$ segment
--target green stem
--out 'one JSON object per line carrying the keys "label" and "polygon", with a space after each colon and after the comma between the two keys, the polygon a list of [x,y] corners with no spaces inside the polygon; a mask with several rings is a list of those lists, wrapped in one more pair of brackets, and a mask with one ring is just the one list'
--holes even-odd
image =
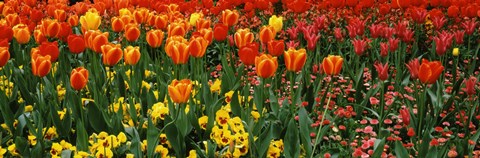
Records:
{"label": "green stem", "polygon": [[[320,133],[323,127],[323,123],[325,119],[331,99],[332,95],[329,95],[327,102],[327,104],[325,108],[323,113],[322,114],[322,118],[320,122],[321,123],[320,126],[317,131],[315,140],[313,145],[314,145],[312,152],[310,157],[313,157],[320,137]],[[328,93],[330,90],[331,86],[330,85],[327,89],[326,93]],[[331,82],[333,82],[332,80]]]}

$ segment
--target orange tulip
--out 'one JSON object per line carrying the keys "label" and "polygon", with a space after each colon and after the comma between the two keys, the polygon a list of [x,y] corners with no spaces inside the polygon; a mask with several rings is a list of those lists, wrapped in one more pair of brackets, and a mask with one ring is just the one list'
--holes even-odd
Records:
{"label": "orange tulip", "polygon": [[9,14],[5,16],[5,20],[6,20],[8,26],[15,26],[19,24],[20,24],[20,19],[18,15],[19,14],[14,13],[13,14]]}
{"label": "orange tulip", "polygon": [[136,47],[131,46],[127,46],[124,50],[124,61],[126,65],[134,65],[139,61],[141,56],[140,49],[137,45]]}
{"label": "orange tulip", "polygon": [[185,36],[186,33],[188,29],[188,23],[184,22],[173,22],[175,23],[171,23],[168,27],[168,37],[177,36]]}
{"label": "orange tulip", "polygon": [[274,76],[277,68],[278,68],[278,65],[277,58],[267,54],[263,54],[261,55],[256,57],[255,60],[255,66],[257,75],[263,78],[269,78]]}
{"label": "orange tulip", "polygon": [[42,77],[46,76],[50,71],[51,67],[51,58],[49,55],[45,56],[42,56],[38,54],[36,55],[32,55],[32,61],[31,59],[32,68],[32,72],[35,76]]}
{"label": "orange tulip", "polygon": [[111,43],[101,46],[102,56],[103,63],[108,66],[113,66],[118,63],[121,59],[123,54],[121,47],[121,45],[117,44],[116,45]]}
{"label": "orange tulip", "polygon": [[88,70],[82,67],[78,67],[80,68],[73,69],[71,73],[70,80],[71,87],[76,90],[80,90],[84,88],[86,86],[88,82],[88,78],[89,74]]}
{"label": "orange tulip", "polygon": [[197,31],[199,35],[203,37],[204,39],[208,41],[209,45],[212,42],[213,38],[213,32],[211,28],[206,28],[208,29],[201,29]]}
{"label": "orange tulip", "polygon": [[84,51],[86,47],[85,40],[83,36],[82,35],[78,35],[72,34],[73,35],[69,35],[67,39],[67,42],[70,52],[74,54],[78,54]]}
{"label": "orange tulip", "polygon": [[175,79],[174,79],[168,87],[168,92],[170,97],[172,101],[179,104],[183,103],[187,103],[189,99],[192,89],[192,84],[191,80],[187,79],[184,79],[179,81]]}
{"label": "orange tulip", "polygon": [[67,17],[66,18],[66,14],[65,10],[61,9],[57,9],[53,12],[55,13],[54,16],[55,19],[61,22],[64,22],[65,21]]}
{"label": "orange tulip", "polygon": [[8,61],[10,58],[10,54],[8,50],[8,47],[0,47],[0,67],[1,67],[5,66]]}
{"label": "orange tulip", "polygon": [[440,62],[438,61],[434,61],[430,62],[426,60],[423,60],[421,65],[420,66],[418,74],[418,77],[422,83],[428,84],[432,84],[436,82],[444,69],[444,68]]}
{"label": "orange tulip", "polygon": [[141,33],[139,28],[138,28],[137,24],[131,23],[133,24],[130,24],[126,25],[125,29],[125,33],[124,35],[127,40],[127,41],[132,42],[136,41],[140,36],[140,32]]}
{"label": "orange tulip", "polygon": [[41,30],[37,29],[35,30],[34,31],[34,39],[37,44],[40,44],[46,41],[47,41],[47,39],[44,34],[43,34]]}
{"label": "orange tulip", "polygon": [[59,23],[57,21],[49,19],[43,19],[41,23],[41,30],[44,36],[45,35],[47,37],[57,37],[57,36],[60,31],[61,27]]}
{"label": "orange tulip", "polygon": [[151,19],[154,21],[154,26],[158,29],[165,30],[167,28],[168,24],[168,16],[163,14],[159,15],[158,15]]}
{"label": "orange tulip", "polygon": [[148,13],[149,15],[149,10],[145,8],[142,8],[134,10],[133,14],[134,16],[134,20],[135,18],[136,23],[142,24],[146,22],[147,21]]}
{"label": "orange tulip", "polygon": [[119,18],[117,17],[113,17],[111,20],[111,26],[113,31],[118,33],[119,32],[123,31],[125,26],[124,22]]}
{"label": "orange tulip", "polygon": [[17,42],[21,44],[25,44],[29,42],[30,40],[30,32],[27,26],[23,24],[19,24],[12,28],[14,33],[13,35],[17,41]]}
{"label": "orange tulip", "polygon": [[44,41],[38,48],[39,50],[39,54],[43,56],[47,56],[47,55],[51,57],[51,61],[53,62],[56,61],[60,53],[58,46],[58,42],[57,41],[53,42]]}
{"label": "orange tulip", "polygon": [[234,36],[235,44],[238,48],[240,48],[248,44],[248,43],[252,43],[254,39],[254,34],[250,32],[251,31],[247,28],[245,29],[238,29],[235,34]]}
{"label": "orange tulip", "polygon": [[79,20],[78,16],[76,15],[73,15],[69,16],[68,20],[67,20],[70,25],[70,26],[75,27],[73,26],[78,26]]}
{"label": "orange tulip", "polygon": [[159,30],[151,30],[147,32],[146,36],[146,40],[150,47],[151,46],[152,48],[156,48],[161,46],[163,41],[164,35],[163,31]]}
{"label": "orange tulip", "polygon": [[337,75],[340,73],[342,66],[343,62],[343,58],[341,56],[329,55],[329,56],[323,59],[322,66],[325,73],[329,75]]}
{"label": "orange tulip", "polygon": [[167,39],[167,43],[165,47],[165,50],[168,56],[171,57],[175,65],[176,64],[184,64],[188,62],[189,56],[189,49],[188,42],[185,41],[187,40],[171,40]]}
{"label": "orange tulip", "polygon": [[220,23],[219,23],[215,24],[215,25],[213,29],[214,35],[215,40],[218,41],[222,41],[226,39],[228,34],[228,26],[224,24]]}
{"label": "orange tulip", "polygon": [[283,40],[273,40],[269,42],[268,43],[267,48],[270,55],[274,56],[278,56],[282,55],[285,49],[285,45]]}
{"label": "orange tulip", "polygon": [[222,12],[222,22],[228,26],[230,27],[235,25],[236,24],[237,24],[239,17],[239,12],[238,14],[237,10],[232,10],[234,11],[227,9]]}
{"label": "orange tulip", "polygon": [[296,72],[300,71],[303,67],[306,61],[307,53],[306,55],[306,50],[302,48],[303,49],[296,50],[293,48],[289,48],[288,50],[284,52],[284,59],[286,67],[288,71],[292,71]]}
{"label": "orange tulip", "polygon": [[197,20],[196,23],[196,29],[198,30],[210,28],[211,22],[211,20],[207,19],[206,19],[201,18]]}
{"label": "orange tulip", "polygon": [[265,44],[274,39],[276,34],[275,30],[273,26],[263,26],[260,30],[259,34],[260,38],[259,36],[261,42]]}
{"label": "orange tulip", "polygon": [[190,54],[191,55],[194,57],[199,58],[203,57],[206,51],[208,45],[208,41],[206,40],[202,37],[195,37],[197,38],[192,38],[192,39],[189,44],[189,48]]}
{"label": "orange tulip", "polygon": [[97,53],[102,53],[101,46],[108,43],[108,38],[109,34],[110,33],[106,32],[103,33],[98,30],[94,31],[95,30],[90,30],[85,33],[86,46],[92,50]]}

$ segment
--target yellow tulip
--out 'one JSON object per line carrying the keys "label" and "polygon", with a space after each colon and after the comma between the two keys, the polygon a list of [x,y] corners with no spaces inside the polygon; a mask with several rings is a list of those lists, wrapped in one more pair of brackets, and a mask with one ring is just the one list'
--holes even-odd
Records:
{"label": "yellow tulip", "polygon": [[190,18],[189,23],[194,26],[196,25],[197,20],[203,17],[204,16],[200,13],[194,13],[190,15]]}
{"label": "yellow tulip", "polygon": [[89,11],[85,13],[86,14],[80,17],[80,21],[83,31],[92,30],[97,30],[101,23],[101,19],[100,15],[96,12],[92,11]]}
{"label": "yellow tulip", "polygon": [[453,57],[454,56],[458,56],[460,52],[459,53],[459,48],[454,48],[452,52]]}
{"label": "yellow tulip", "polygon": [[283,24],[283,17],[279,16],[278,17],[275,15],[274,15],[270,17],[269,21],[269,25],[274,27],[275,31],[278,32],[281,30],[282,30]]}

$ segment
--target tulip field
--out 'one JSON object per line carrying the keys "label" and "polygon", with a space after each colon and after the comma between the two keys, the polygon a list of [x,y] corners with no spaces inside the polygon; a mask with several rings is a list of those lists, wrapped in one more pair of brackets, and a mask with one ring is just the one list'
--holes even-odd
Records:
{"label": "tulip field", "polygon": [[214,158],[246,157],[293,158],[382,157],[419,158],[455,157],[480,157],[480,59],[480,0],[188,0],[99,0],[75,2],[64,0],[4,0],[0,5],[0,157],[124,158],[143,157]]}

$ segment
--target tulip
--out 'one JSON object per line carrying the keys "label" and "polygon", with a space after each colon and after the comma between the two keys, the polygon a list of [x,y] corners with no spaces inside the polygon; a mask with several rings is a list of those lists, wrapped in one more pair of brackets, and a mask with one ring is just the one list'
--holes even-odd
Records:
{"label": "tulip", "polygon": [[228,27],[235,26],[233,25],[237,24],[239,17],[239,12],[238,14],[237,10],[232,10],[234,11],[227,9],[222,12],[222,23],[226,24]]}
{"label": "tulip", "polygon": [[68,36],[67,42],[70,52],[74,54],[78,54],[84,51],[86,47],[85,40],[82,35],[77,35],[73,34]]}
{"label": "tulip", "polygon": [[126,65],[134,65],[140,60],[141,52],[140,54],[140,49],[137,45],[136,47],[131,46],[127,46],[124,50],[124,60]]}
{"label": "tulip", "polygon": [[19,24],[20,24],[20,19],[18,15],[19,14],[14,13],[13,14],[9,14],[5,16],[5,19],[7,23],[7,25],[13,27],[11,26],[15,26]]}
{"label": "tulip", "polygon": [[0,67],[1,67],[5,66],[8,61],[10,58],[10,54],[8,50],[8,47],[0,47]]}
{"label": "tulip", "polygon": [[89,11],[85,13],[86,14],[80,17],[80,22],[82,29],[84,32],[90,30],[97,30],[99,27],[101,23],[101,19],[100,15],[97,12]]}
{"label": "tulip", "polygon": [[95,30],[91,30],[86,32],[85,33],[85,37],[84,37],[86,41],[86,46],[92,50],[97,53],[102,53],[101,46],[108,43],[108,38],[109,34],[110,33],[106,32],[103,33],[98,30],[94,31]]}
{"label": "tulip", "polygon": [[165,50],[168,56],[171,57],[175,65],[176,64],[184,64],[188,62],[189,56],[189,49],[188,42],[184,41],[174,40],[168,41],[167,39],[167,43],[165,47]]}
{"label": "tulip", "polygon": [[366,47],[367,49],[367,43],[368,45],[367,41],[363,40],[354,39],[353,41],[352,39],[352,44],[354,47],[354,51],[357,55],[361,56],[365,51]]}
{"label": "tulip", "polygon": [[268,48],[267,46],[269,54],[273,56],[279,56],[284,52],[285,48],[285,44],[283,40],[273,40],[269,42],[268,43]]}
{"label": "tulip", "polygon": [[290,71],[296,72],[300,71],[303,67],[306,61],[307,53],[306,55],[306,50],[302,48],[303,49],[296,50],[293,48],[289,48],[288,50],[284,52],[284,59],[287,70]]}
{"label": "tulip", "polygon": [[267,54],[262,54],[261,56],[257,56],[255,59],[255,66],[257,75],[263,78],[269,78],[274,76],[277,68],[278,68],[278,65],[277,58]]}
{"label": "tulip", "polygon": [[203,16],[203,14],[201,13],[194,13],[190,15],[190,17],[189,21],[190,25],[195,26],[197,24],[197,20],[201,19]]}
{"label": "tulip", "polygon": [[108,66],[113,66],[118,63],[121,59],[123,54],[121,47],[121,45],[117,44],[116,45],[111,43],[110,43],[102,46],[101,47],[103,63]]}
{"label": "tulip", "polygon": [[39,55],[44,56],[50,55],[49,56],[51,57],[51,61],[53,62],[56,61],[60,53],[58,46],[58,42],[57,41],[53,42],[44,41],[38,48],[39,50]]}
{"label": "tulip", "polygon": [[428,84],[432,84],[436,82],[436,81],[442,73],[442,72],[444,69],[444,68],[439,61],[434,61],[430,62],[426,60],[423,60],[421,65],[420,66],[418,74],[418,77],[422,83]]}
{"label": "tulip", "polygon": [[213,32],[211,28],[206,28],[208,29],[203,28],[205,29],[201,29],[197,31],[198,35],[202,37],[206,40],[207,40],[209,44],[212,42],[213,36]]}
{"label": "tulip", "polygon": [[18,24],[12,28],[13,32],[13,37],[15,37],[16,41],[21,44],[25,44],[29,42],[30,40],[30,32],[28,28],[25,24]]}
{"label": "tulip", "polygon": [[323,59],[322,64],[323,70],[326,74],[331,75],[337,75],[340,73],[342,66],[343,62],[343,58],[340,56],[333,55],[329,55],[329,56]]}
{"label": "tulip", "polygon": [[79,19],[77,15],[72,15],[67,19],[69,20],[67,20],[70,25],[70,26],[74,27],[78,25],[79,21]]}
{"label": "tulip", "polygon": [[154,26],[158,29],[165,30],[167,28],[168,22],[168,16],[163,14],[162,15],[158,15],[151,19],[153,20],[155,25]]}
{"label": "tulip", "polygon": [[265,44],[266,44],[275,38],[276,34],[275,33],[275,29],[271,26],[263,26],[260,30],[259,34],[260,38],[259,36],[261,42]]}
{"label": "tulip", "polygon": [[80,68],[73,69],[71,73],[70,80],[70,84],[72,88],[76,90],[80,90],[82,89],[86,86],[88,82],[88,78],[89,74],[88,70],[82,67],[78,67]]}
{"label": "tulip", "polygon": [[239,48],[240,48],[248,44],[248,43],[252,43],[254,39],[254,34],[250,32],[251,31],[247,28],[245,29],[238,29],[234,35],[234,37],[235,45]]}
{"label": "tulip", "polygon": [[189,49],[190,55],[194,57],[199,58],[203,57],[206,51],[208,45],[208,41],[206,40],[202,37],[196,37],[191,40],[189,44]]}
{"label": "tulip", "polygon": [[402,121],[404,125],[404,126],[408,126],[410,123],[410,114],[408,110],[409,109],[402,108],[404,109],[400,109],[400,115],[402,119]]}
{"label": "tulip", "polygon": [[140,9],[135,9],[133,13],[133,17],[134,17],[136,23],[142,24],[146,22],[147,22],[147,18],[149,14],[149,10],[145,8],[138,8]]}
{"label": "tulip", "polygon": [[35,76],[42,77],[46,76],[50,71],[51,67],[51,58],[49,55],[45,56],[43,56],[36,54],[38,55],[32,55],[32,61],[31,59],[32,68],[32,72]]}
{"label": "tulip", "polygon": [[269,25],[273,27],[275,30],[275,32],[278,32],[282,30],[283,24],[283,17],[279,16],[278,17],[275,15],[274,15],[270,17],[269,20]]}
{"label": "tulip", "polygon": [[386,81],[384,80],[388,79],[388,72],[389,66],[388,68],[388,63],[387,63],[383,65],[382,64],[377,62],[377,63],[374,64],[375,69],[376,68],[378,75],[378,76],[381,81]]}
{"label": "tulip", "polygon": [[11,27],[7,26],[0,26],[0,32],[3,32],[0,35],[0,39],[7,39],[8,41],[12,40],[14,32],[13,31]]}
{"label": "tulip", "polygon": [[179,81],[175,79],[174,79],[168,87],[168,92],[171,99],[174,103],[178,103],[179,104],[183,103],[187,103],[190,97],[190,96],[192,89],[192,84],[191,80],[187,79],[184,79]]}
{"label": "tulip", "polygon": [[37,44],[40,44],[46,41],[47,41],[47,39],[43,34],[41,31],[42,30],[37,29],[35,30],[34,31],[34,39]]}
{"label": "tulip", "polygon": [[455,56],[459,56],[459,48],[454,48],[452,52],[452,55]]}
{"label": "tulip", "polygon": [[244,65],[251,65],[255,64],[255,59],[259,54],[259,47],[258,43],[253,42],[255,43],[250,43],[243,47],[239,49],[239,50],[238,54],[241,61]]}
{"label": "tulip", "polygon": [[118,33],[119,32],[123,31],[125,26],[125,24],[122,19],[121,19],[117,17],[113,17],[111,20],[111,27],[113,31]]}
{"label": "tulip", "polygon": [[213,31],[214,37],[216,41],[224,41],[226,38],[228,34],[228,26],[222,23],[218,23],[214,26]]}
{"label": "tulip", "polygon": [[200,19],[197,20],[195,25],[197,30],[206,29],[210,28],[211,22],[211,20],[207,19],[202,19],[204,18]]}
{"label": "tulip", "polygon": [[65,10],[61,9],[56,9],[54,12],[54,18],[59,21],[62,22],[63,22],[67,19]]}
{"label": "tulip", "polygon": [[125,33],[124,35],[127,40],[127,41],[132,42],[136,41],[140,36],[140,30],[136,24],[130,24],[126,25],[125,29]]}
{"label": "tulip", "polygon": [[168,37],[177,36],[185,36],[185,35],[188,30],[188,23],[182,22],[174,22],[169,25],[167,31],[168,29]]}
{"label": "tulip", "polygon": [[[476,78],[473,76],[471,76],[468,80],[467,79],[465,83],[466,85],[464,91],[468,94],[466,95],[471,95],[469,96],[476,94],[476,91],[475,86],[477,82],[477,78]],[[0,56],[0,60],[1,62],[1,58]]]}
{"label": "tulip", "polygon": [[408,64],[406,64],[407,69],[409,70],[411,79],[417,79],[418,77],[419,69],[420,65],[419,60],[415,58],[416,59],[410,60]]}
{"label": "tulip", "polygon": [[150,47],[151,46],[152,48],[156,48],[161,46],[163,41],[164,35],[163,31],[159,30],[151,30],[147,32],[146,36],[146,40]]}

